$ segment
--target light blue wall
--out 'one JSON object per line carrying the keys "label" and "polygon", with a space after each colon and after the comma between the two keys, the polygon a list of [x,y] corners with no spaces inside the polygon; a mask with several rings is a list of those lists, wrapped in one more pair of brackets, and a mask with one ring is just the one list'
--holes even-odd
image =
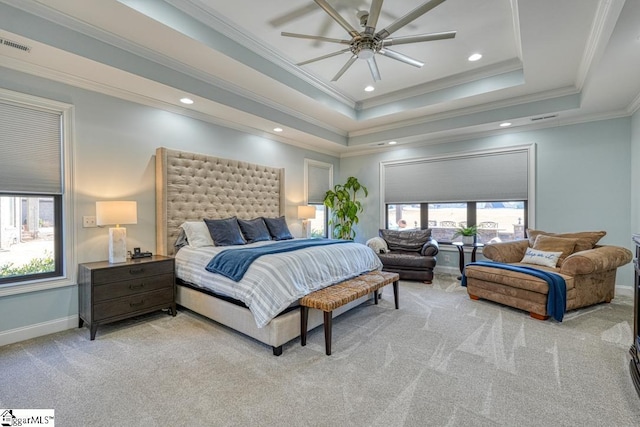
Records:
{"label": "light blue wall", "polygon": [[[95,215],[95,201],[116,198],[136,200],[138,204],[138,224],[127,226],[128,248],[137,246],[155,253],[155,149],[161,146],[285,168],[286,214],[292,233],[299,236],[302,226],[297,218],[297,207],[304,198],[304,159],[308,158],[333,164],[335,170],[339,170],[339,159],[286,144],[161,110],[39,78],[0,67],[0,87],[6,89],[69,103],[75,106],[75,128],[73,134],[75,145],[75,205],[78,263],[107,259],[107,231],[102,228],[82,228],[81,221],[83,215]],[[77,286],[65,288],[0,297],[0,333],[77,315]]]}
{"label": "light blue wall", "polygon": [[[399,159],[427,157],[457,152],[495,148],[536,143],[536,195],[535,224],[529,224],[538,229],[553,232],[591,230],[607,230],[607,235],[600,242],[631,248],[630,238],[631,230],[631,118],[622,118],[518,133],[510,132],[500,135],[446,144],[420,147],[342,159],[340,181],[351,175],[356,176],[370,191],[370,195],[365,201],[365,213],[358,228],[357,240],[362,241],[376,235],[381,222],[380,206],[379,171],[379,162]],[[632,269],[629,265],[619,270],[617,285],[631,287]],[[422,183],[416,182],[410,185],[438,185],[437,182]],[[457,262],[457,255],[451,257],[451,266]],[[636,136],[635,144],[640,145],[640,137]],[[441,256],[437,264],[444,265]]]}
{"label": "light blue wall", "polygon": [[640,109],[632,116],[631,123],[631,192],[631,229],[633,233],[640,233],[640,167],[637,166],[640,165]]}

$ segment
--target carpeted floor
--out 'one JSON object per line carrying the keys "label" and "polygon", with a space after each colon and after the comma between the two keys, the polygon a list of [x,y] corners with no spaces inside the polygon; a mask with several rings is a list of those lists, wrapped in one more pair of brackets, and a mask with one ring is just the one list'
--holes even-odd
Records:
{"label": "carpeted floor", "polygon": [[282,357],[273,356],[270,348],[185,310],[174,318],[160,312],[98,328],[97,340],[90,342],[87,328],[66,331],[0,348],[0,408],[53,408],[58,426],[185,426],[279,426],[636,426],[640,424],[640,400],[632,384],[628,368],[628,350],[632,340],[633,298],[618,295],[613,302],[568,313],[563,323],[533,320],[526,313],[484,301],[471,301],[454,276],[438,276],[432,285],[403,281],[400,285],[400,310],[394,310],[391,286],[386,288],[379,306],[368,303],[334,320],[332,356],[325,356],[322,326],[310,332],[306,348],[296,340],[285,345]]}

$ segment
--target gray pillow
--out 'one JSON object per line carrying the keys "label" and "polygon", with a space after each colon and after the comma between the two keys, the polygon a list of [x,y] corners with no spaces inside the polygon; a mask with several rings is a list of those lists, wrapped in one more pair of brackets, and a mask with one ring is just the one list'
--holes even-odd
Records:
{"label": "gray pillow", "polygon": [[218,246],[244,245],[245,241],[243,237],[236,216],[230,218],[218,220],[204,219],[215,245]]}
{"label": "gray pillow", "polygon": [[263,218],[266,225],[273,240],[283,240],[294,239],[290,232],[286,223],[284,215],[278,218]]}
{"label": "gray pillow", "polygon": [[379,236],[385,240],[390,250],[414,251],[419,252],[424,244],[431,239],[431,229],[419,230],[414,230],[400,231],[396,230],[380,229],[379,232]]}
{"label": "gray pillow", "polygon": [[251,220],[247,220],[237,219],[238,223],[244,237],[247,243],[251,243],[261,241],[271,240],[271,236],[263,218],[259,217]]}

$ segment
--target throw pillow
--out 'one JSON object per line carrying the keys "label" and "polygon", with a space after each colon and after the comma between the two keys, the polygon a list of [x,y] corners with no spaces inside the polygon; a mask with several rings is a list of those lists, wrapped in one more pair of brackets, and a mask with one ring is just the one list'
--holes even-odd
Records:
{"label": "throw pillow", "polygon": [[567,238],[574,238],[579,239],[574,250],[576,252],[593,249],[600,239],[606,235],[606,231],[590,231],[582,232],[560,233],[552,233],[536,230],[528,229],[527,234],[530,246],[534,245],[536,237],[541,234]]}
{"label": "throw pillow", "polygon": [[547,252],[538,250],[528,247],[523,258],[521,261],[522,263],[538,265],[544,266],[551,267],[555,268],[559,258],[562,252]]}
{"label": "throw pillow", "polygon": [[374,250],[374,252],[378,254],[381,253],[385,253],[389,252],[389,249],[385,240],[380,237],[374,237],[370,239],[366,242],[367,246]]}
{"label": "throw pillow", "polygon": [[204,221],[187,221],[180,225],[184,232],[188,245],[195,248],[210,246],[215,246],[207,226]]}
{"label": "throw pillow", "polygon": [[250,220],[246,220],[238,219],[238,223],[244,237],[247,243],[252,243],[256,242],[261,241],[271,240],[271,236],[263,219],[261,217]]}
{"label": "throw pillow", "polygon": [[383,229],[379,229],[379,236],[385,240],[390,251],[397,250],[419,252],[424,244],[431,238],[431,229],[419,230],[410,230],[404,231]]}
{"label": "throw pillow", "polygon": [[554,252],[561,252],[558,262],[561,264],[565,258],[573,253],[578,239],[572,239],[561,237],[550,236],[541,234],[542,235],[538,235],[534,243],[533,248],[541,251]]}
{"label": "throw pillow", "polygon": [[207,219],[204,220],[209,230],[211,236],[216,246],[244,245],[245,242],[238,224],[237,218],[235,216],[230,218],[217,220]]}
{"label": "throw pillow", "polygon": [[266,225],[273,240],[285,240],[294,239],[290,232],[286,223],[284,215],[278,218],[263,218]]}

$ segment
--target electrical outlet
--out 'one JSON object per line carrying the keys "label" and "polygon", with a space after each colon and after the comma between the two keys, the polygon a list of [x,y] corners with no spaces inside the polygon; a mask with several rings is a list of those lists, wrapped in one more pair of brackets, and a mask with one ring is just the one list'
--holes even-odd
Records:
{"label": "electrical outlet", "polygon": [[448,263],[451,261],[450,256],[451,255],[445,254],[444,257],[443,256],[445,262]]}
{"label": "electrical outlet", "polygon": [[94,216],[83,216],[83,227],[86,228],[90,228],[97,227],[96,221],[96,217]]}

